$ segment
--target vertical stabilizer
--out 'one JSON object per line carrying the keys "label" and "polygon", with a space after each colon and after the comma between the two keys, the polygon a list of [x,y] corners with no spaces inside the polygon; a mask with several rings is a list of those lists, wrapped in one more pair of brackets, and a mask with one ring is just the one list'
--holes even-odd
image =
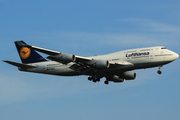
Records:
{"label": "vertical stabilizer", "polygon": [[15,41],[15,44],[18,52],[21,59],[22,63],[33,63],[47,61],[46,59],[45,59],[35,51],[33,49],[26,47],[22,46],[27,44],[23,41]]}

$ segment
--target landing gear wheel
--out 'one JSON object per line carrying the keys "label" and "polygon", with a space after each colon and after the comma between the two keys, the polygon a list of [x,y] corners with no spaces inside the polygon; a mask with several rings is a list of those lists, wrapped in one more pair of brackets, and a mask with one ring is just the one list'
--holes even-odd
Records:
{"label": "landing gear wheel", "polygon": [[99,82],[100,82],[100,78],[97,78],[96,81]]}
{"label": "landing gear wheel", "polygon": [[107,86],[109,83],[109,81],[104,81],[104,82]]}
{"label": "landing gear wheel", "polygon": [[156,72],[159,74],[163,73],[159,70]]}
{"label": "landing gear wheel", "polygon": [[96,81],[97,83],[96,79],[93,79],[94,84]]}
{"label": "landing gear wheel", "polygon": [[90,76],[89,78],[88,76],[88,80],[92,81],[90,80],[94,79]]}

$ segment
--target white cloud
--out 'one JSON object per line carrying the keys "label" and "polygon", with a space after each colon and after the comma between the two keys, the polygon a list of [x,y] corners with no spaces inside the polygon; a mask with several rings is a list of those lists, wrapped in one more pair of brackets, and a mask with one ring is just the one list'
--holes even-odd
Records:
{"label": "white cloud", "polygon": [[[103,32],[97,33],[90,32],[72,31],[56,31],[51,33],[47,33],[44,37],[44,38],[49,40],[49,39],[57,41],[62,41],[60,40],[66,41],[63,43],[68,43],[69,46],[76,47],[80,49],[79,46],[86,48],[92,46],[90,47],[95,47],[106,46],[110,45],[118,47],[123,46],[134,46],[138,47],[147,46],[153,46],[160,45],[167,46],[165,45],[171,46],[180,45],[178,41],[179,41],[180,37],[180,26],[176,26],[170,25],[147,19],[128,18],[130,19],[123,19],[119,21],[128,22],[138,25],[133,27],[133,28],[130,32],[126,31],[122,33],[120,32],[116,32],[110,33],[112,32],[107,32],[101,33]],[[123,30],[127,26],[124,26],[124,28],[119,28]]]}
{"label": "white cloud", "polygon": [[162,23],[152,20],[148,19],[136,18],[130,18],[126,19],[122,19],[119,21],[129,22],[139,25],[140,27],[147,31],[148,30],[158,32],[180,32],[180,27],[178,26],[169,25],[164,23]]}
{"label": "white cloud", "polygon": [[[86,49],[87,51],[93,49],[98,50],[96,49],[101,49],[109,47],[113,48],[114,47],[132,48],[136,47],[161,46],[178,46],[180,45],[179,41],[180,37],[180,26],[174,26],[169,24],[158,22],[153,20],[136,18],[131,18],[127,19],[123,19],[119,20],[122,27],[116,27],[116,29],[112,28],[114,32],[102,32],[93,32],[71,31],[55,31],[44,33],[39,33],[34,36],[24,38],[30,44],[41,47],[45,47],[45,48],[63,52],[72,52],[71,49],[78,50]],[[124,22],[133,24],[133,26],[128,26],[124,25],[123,26]],[[111,28],[109,28],[109,31],[111,31]],[[61,50],[65,50],[66,51],[61,51]],[[38,44],[36,43],[38,40]],[[66,50],[68,49],[69,51]],[[91,54],[92,55],[95,53]]]}
{"label": "white cloud", "polygon": [[138,25],[138,27],[141,27],[139,28],[148,32],[149,31],[153,32],[157,32],[161,33],[159,32],[167,33],[178,32],[179,34],[180,30],[180,26],[168,25],[170,24],[163,23],[148,19],[136,18],[129,18],[125,19],[118,20],[120,21],[132,23],[136,25]]}
{"label": "white cloud", "polygon": [[[167,31],[169,30],[171,32],[163,34],[160,32],[159,34],[158,32],[154,33],[147,33],[149,32],[143,33],[138,32],[122,34],[123,33],[95,33],[77,32],[56,32],[58,33],[54,36],[59,36],[60,39],[64,39],[68,40],[72,42],[73,43],[68,45],[77,45],[83,47],[88,47],[93,46],[91,47],[102,46],[109,46],[107,45],[116,46],[127,46],[125,47],[132,46],[140,47],[145,46],[151,46],[164,45],[162,46],[170,45],[174,46],[175,45],[180,45],[177,42],[177,40],[178,42],[180,37],[177,31],[174,33],[172,33],[173,30],[178,30],[174,28],[168,29],[168,27],[164,27],[164,26],[159,24],[159,26],[163,26],[161,28],[156,27],[156,30]],[[158,26],[157,24],[156,26]],[[79,49],[81,49],[80,47]]]}

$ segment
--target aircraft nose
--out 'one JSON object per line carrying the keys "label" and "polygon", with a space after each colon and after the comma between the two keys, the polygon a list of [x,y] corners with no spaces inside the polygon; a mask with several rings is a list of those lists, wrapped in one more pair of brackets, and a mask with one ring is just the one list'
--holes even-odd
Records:
{"label": "aircraft nose", "polygon": [[176,59],[180,56],[176,53],[173,54],[174,58],[175,59]]}

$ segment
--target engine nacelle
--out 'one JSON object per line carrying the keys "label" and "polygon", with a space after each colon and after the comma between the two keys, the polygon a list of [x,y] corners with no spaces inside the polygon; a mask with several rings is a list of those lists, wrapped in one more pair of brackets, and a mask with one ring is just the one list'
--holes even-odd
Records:
{"label": "engine nacelle", "polygon": [[97,61],[94,65],[95,67],[100,68],[109,68],[110,65],[108,61],[106,60],[101,60]]}
{"label": "engine nacelle", "polygon": [[124,82],[126,80],[122,78],[119,78],[119,76],[115,75],[114,75],[112,79],[113,82]]}
{"label": "engine nacelle", "polygon": [[74,62],[76,59],[75,55],[71,54],[67,54],[63,53],[53,56],[49,56],[46,58],[54,61],[63,62],[61,63],[65,62],[64,63]]}
{"label": "engine nacelle", "polygon": [[75,55],[71,54],[61,54],[63,55],[59,58],[61,61],[68,62],[74,62],[76,59]]}
{"label": "engine nacelle", "polygon": [[136,79],[136,73],[132,72],[126,72],[123,74],[123,78],[127,80],[132,80]]}

